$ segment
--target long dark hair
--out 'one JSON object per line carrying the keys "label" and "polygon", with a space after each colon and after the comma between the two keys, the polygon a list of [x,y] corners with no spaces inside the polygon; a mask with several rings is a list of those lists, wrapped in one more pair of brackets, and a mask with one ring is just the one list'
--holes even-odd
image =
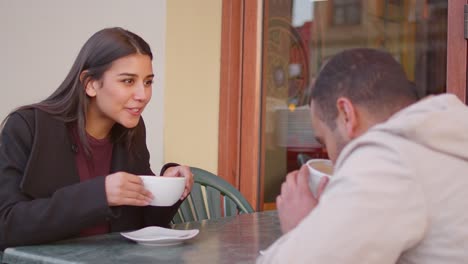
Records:
{"label": "long dark hair", "polygon": [[[35,108],[39,109],[52,115],[56,118],[66,123],[76,123],[79,138],[88,156],[90,151],[85,129],[87,108],[90,100],[86,94],[84,88],[89,81],[94,80],[99,80],[115,60],[136,53],[147,55],[152,59],[153,58],[151,50],[148,44],[139,36],[127,30],[117,27],[113,28],[107,28],[99,31],[90,37],[81,49],[68,74],[64,80],[60,85],[51,95],[41,102],[23,106],[10,113],[2,123],[2,127],[10,115],[19,110]],[[130,148],[133,142],[137,127],[131,129],[127,129],[117,123],[113,128],[110,136],[113,142],[122,139],[126,141],[128,149]]]}

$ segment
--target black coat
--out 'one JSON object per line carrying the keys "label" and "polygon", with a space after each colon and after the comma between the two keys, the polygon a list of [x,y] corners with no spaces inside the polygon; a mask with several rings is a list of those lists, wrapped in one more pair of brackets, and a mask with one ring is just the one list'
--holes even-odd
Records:
{"label": "black coat", "polygon": [[[80,230],[109,220],[111,232],[138,229],[149,225],[167,226],[178,209],[180,202],[171,207],[142,207],[130,206],[108,207],[105,191],[105,175],[81,183],[76,167],[73,146],[66,124],[39,110],[22,110],[11,115],[2,131],[0,142],[0,249],[13,246],[43,243],[69,238],[79,235]],[[142,127],[133,148],[135,154],[131,156],[123,142],[114,142],[111,166],[111,172],[124,171],[138,175],[154,175],[150,168],[143,120],[137,125]]]}

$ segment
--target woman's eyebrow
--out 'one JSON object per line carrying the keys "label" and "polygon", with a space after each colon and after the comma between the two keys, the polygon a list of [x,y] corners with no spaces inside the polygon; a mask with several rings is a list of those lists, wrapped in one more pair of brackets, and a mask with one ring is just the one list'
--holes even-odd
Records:
{"label": "woman's eyebrow", "polygon": [[[125,76],[134,77],[138,77],[138,75],[133,73],[121,73],[116,76]],[[145,78],[149,78],[150,77],[152,78],[156,75],[152,74],[147,75]]]}
{"label": "woman's eyebrow", "polygon": [[121,73],[117,75],[120,76],[124,76],[137,77],[138,75],[137,74],[129,73]]}

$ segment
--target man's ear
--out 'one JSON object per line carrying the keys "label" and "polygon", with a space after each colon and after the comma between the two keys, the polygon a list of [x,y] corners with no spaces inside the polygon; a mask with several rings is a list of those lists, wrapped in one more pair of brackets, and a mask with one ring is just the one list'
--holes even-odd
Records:
{"label": "man's ear", "polygon": [[86,70],[80,73],[80,81],[84,86],[85,91],[87,95],[91,97],[95,97],[96,95],[97,82],[89,77],[85,77],[87,76],[87,72]]}
{"label": "man's ear", "polygon": [[342,124],[342,128],[350,140],[358,136],[359,118],[357,110],[350,100],[344,97],[340,97],[337,101],[336,105],[338,112],[338,121]]}

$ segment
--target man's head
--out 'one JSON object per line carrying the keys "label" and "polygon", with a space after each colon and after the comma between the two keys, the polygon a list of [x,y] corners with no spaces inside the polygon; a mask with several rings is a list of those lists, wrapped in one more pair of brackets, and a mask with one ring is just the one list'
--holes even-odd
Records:
{"label": "man's head", "polygon": [[364,133],[372,126],[378,123],[383,122],[396,112],[414,102],[418,100],[414,85],[408,81],[401,65],[388,53],[372,49],[353,49],[339,53],[330,59],[320,72],[312,91],[311,109],[312,123],[317,140],[325,146],[332,161],[334,162],[343,148],[348,142]]}

